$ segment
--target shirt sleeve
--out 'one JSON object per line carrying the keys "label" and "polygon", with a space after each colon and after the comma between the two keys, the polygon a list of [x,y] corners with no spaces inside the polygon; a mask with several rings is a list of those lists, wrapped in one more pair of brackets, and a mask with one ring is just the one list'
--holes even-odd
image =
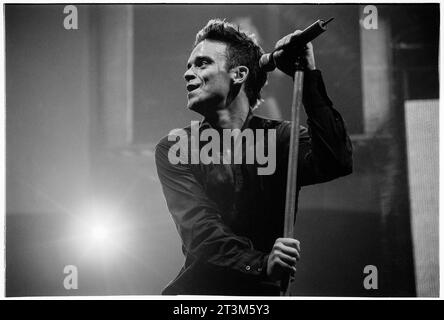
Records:
{"label": "shirt sleeve", "polygon": [[263,269],[268,257],[265,253],[254,249],[252,243],[248,238],[236,235],[223,221],[221,215],[213,201],[207,197],[200,183],[196,178],[189,165],[181,164],[171,164],[168,159],[168,151],[172,142],[164,139],[157,145],[155,155],[157,170],[169,210],[171,213],[182,241],[184,251],[195,259],[218,268],[224,268],[248,276],[255,277],[259,280],[263,279],[265,274]]}
{"label": "shirt sleeve", "polygon": [[[346,130],[344,122],[338,111],[334,109],[331,101],[327,95],[320,70],[313,70],[304,72],[304,81],[303,102],[306,113],[308,117],[307,122],[308,128],[300,127],[298,162],[298,185],[302,186],[325,182],[343,176],[350,174],[352,171],[352,147],[351,142]],[[288,157],[291,129],[291,122],[284,122],[281,136],[284,142],[284,161],[288,161]]]}

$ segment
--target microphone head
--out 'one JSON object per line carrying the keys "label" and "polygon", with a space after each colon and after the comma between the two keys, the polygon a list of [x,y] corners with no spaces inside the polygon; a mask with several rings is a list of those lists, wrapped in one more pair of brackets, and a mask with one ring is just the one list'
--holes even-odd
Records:
{"label": "microphone head", "polygon": [[274,61],[272,53],[270,53],[262,55],[259,61],[259,67],[265,71],[265,72],[269,72],[273,71],[276,67]]}

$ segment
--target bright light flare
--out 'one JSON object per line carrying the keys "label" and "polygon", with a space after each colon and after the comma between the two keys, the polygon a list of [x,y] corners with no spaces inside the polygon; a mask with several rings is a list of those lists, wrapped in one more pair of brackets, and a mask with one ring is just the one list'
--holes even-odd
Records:
{"label": "bright light flare", "polygon": [[91,232],[91,238],[92,240],[97,242],[102,243],[107,240],[107,239],[109,236],[109,231],[105,226],[101,225],[96,225],[92,227]]}
{"label": "bright light flare", "polygon": [[117,255],[124,245],[125,240],[122,221],[120,221],[119,216],[116,211],[104,206],[100,206],[96,205],[87,207],[79,212],[79,222],[75,227],[75,231],[77,242],[77,250],[83,255],[89,256],[91,258],[95,258],[96,256],[105,257],[108,259]]}

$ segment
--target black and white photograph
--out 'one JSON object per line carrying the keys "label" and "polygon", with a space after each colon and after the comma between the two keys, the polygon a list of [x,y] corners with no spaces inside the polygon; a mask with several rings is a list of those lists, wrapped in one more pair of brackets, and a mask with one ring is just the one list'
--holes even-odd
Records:
{"label": "black and white photograph", "polygon": [[[5,171],[5,235],[5,298],[48,297],[191,297],[394,298],[439,298],[439,98],[440,3],[377,3],[62,3],[3,3],[4,29]],[[267,314],[266,304],[238,308],[237,313]],[[202,318],[209,311],[194,309]],[[183,316],[194,310],[177,309]]]}

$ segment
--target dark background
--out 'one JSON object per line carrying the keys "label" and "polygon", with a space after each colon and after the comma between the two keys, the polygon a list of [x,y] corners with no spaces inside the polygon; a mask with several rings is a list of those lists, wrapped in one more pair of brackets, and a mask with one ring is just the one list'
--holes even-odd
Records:
{"label": "dark background", "polygon": [[[79,30],[63,29],[63,5],[5,5],[6,48],[6,296],[139,294],[156,295],[177,274],[183,262],[178,234],[166,207],[154,167],[153,148],[157,141],[172,129],[185,126],[199,117],[186,109],[183,75],[195,34],[210,18],[219,17],[229,20],[248,18],[259,34],[263,49],[270,51],[278,39],[295,29],[302,29],[318,19],[335,18],[327,32],[314,41],[317,68],[322,71],[329,95],[344,118],[354,145],[354,174],[329,183],[306,188],[302,190],[296,226],[297,236],[303,247],[303,256],[292,291],[293,295],[334,296],[416,296],[415,275],[411,233],[403,102],[412,99],[438,99],[439,86],[438,73],[439,5],[377,5],[380,20],[389,23],[387,50],[389,56],[390,106],[385,127],[369,132],[365,124],[361,39],[362,5],[146,5],[122,6],[79,5]],[[118,221],[110,254],[88,242],[74,227],[80,221],[88,221],[89,212],[82,209],[89,202],[105,204],[115,213],[104,212],[101,218]],[[292,82],[277,71],[271,76],[263,98],[272,100],[280,118],[289,119]],[[122,69],[126,74],[112,73],[120,56],[111,51],[122,36],[113,22],[124,14],[129,13],[127,63]],[[63,267],[76,264],[79,271],[79,290],[63,289]],[[379,271],[379,290],[364,290],[364,265],[376,265]],[[126,89],[127,104],[109,98],[121,91],[121,83]],[[115,121],[116,110],[130,110],[128,121]],[[115,143],[119,132],[130,132],[127,142]],[[269,115],[271,107],[264,104],[257,112]]]}

